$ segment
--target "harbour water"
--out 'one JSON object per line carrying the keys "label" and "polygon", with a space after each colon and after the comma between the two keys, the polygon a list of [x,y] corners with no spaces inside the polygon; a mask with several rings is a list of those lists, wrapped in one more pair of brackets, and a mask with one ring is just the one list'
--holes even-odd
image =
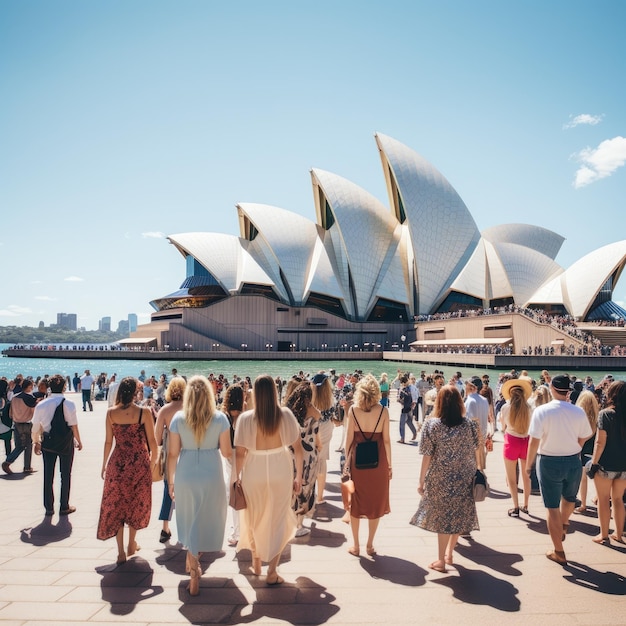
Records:
{"label": "harbour water", "polygon": [[[279,376],[287,378],[301,371],[311,374],[321,370],[327,371],[333,369],[338,373],[358,370],[378,376],[385,371],[393,379],[398,369],[416,372],[423,370],[429,373],[436,369],[442,370],[447,378],[457,371],[461,371],[464,378],[474,375],[488,374],[494,383],[499,372],[495,370],[471,367],[437,366],[416,363],[404,364],[398,352],[398,361],[315,360],[299,361],[286,359],[281,361],[235,360],[222,361],[218,360],[195,361],[181,360],[156,360],[148,358],[143,360],[101,359],[30,358],[0,357],[0,376],[11,378],[20,373],[34,378],[48,374],[60,373],[71,378],[76,373],[80,374],[89,368],[94,375],[104,372],[108,375],[115,373],[118,378],[126,376],[138,376],[143,369],[148,377],[152,375],[158,378],[162,373],[169,375],[174,367],[180,374],[188,377],[195,374],[223,374],[230,380],[234,375],[255,377],[260,374],[270,374],[274,377]],[[612,374],[617,379],[626,379],[626,371],[576,371],[577,376],[584,379],[589,374],[594,381],[599,381],[606,374]],[[529,375],[538,380],[540,375],[540,370],[529,370]],[[0,344],[0,350],[11,347],[9,344]]]}

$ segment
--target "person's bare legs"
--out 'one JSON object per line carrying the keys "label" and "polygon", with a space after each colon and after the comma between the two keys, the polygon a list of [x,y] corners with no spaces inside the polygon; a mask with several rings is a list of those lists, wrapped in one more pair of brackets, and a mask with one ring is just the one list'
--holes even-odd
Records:
{"label": "person's bare legs", "polygon": [[124,526],[121,526],[116,534],[116,540],[118,551],[117,564],[119,565],[126,562],[126,553],[124,549]]}
{"label": "person's bare legs", "polygon": [[368,538],[366,546],[366,550],[368,555],[372,556],[376,554],[375,550],[373,546],[374,537],[376,533],[379,524],[380,518],[374,519],[368,519]]}
{"label": "person's bare legs", "polygon": [[355,556],[358,556],[360,551],[359,542],[359,535],[360,519],[356,517],[351,516],[351,527],[353,538],[353,547],[348,550],[348,551]]}
{"label": "person's bare legs", "polygon": [[201,570],[197,556],[193,555],[190,550],[187,553],[187,562],[189,566],[190,581],[188,587],[189,593],[193,596],[198,595],[199,591],[199,587],[201,572]]}
{"label": "person's bare legs", "polygon": [[267,572],[266,581],[268,585],[272,585],[281,584],[285,580],[277,574],[277,567],[281,557],[281,553],[280,553],[272,559],[268,564],[268,568]]}
{"label": "person's bare legs", "polygon": [[563,552],[563,518],[560,508],[547,508],[547,526],[554,548],[556,552]]}
{"label": "person's bare legs", "polygon": [[[516,471],[517,461],[513,461],[504,457],[504,462],[509,490],[513,501],[513,505],[514,509],[519,509],[519,503],[517,481],[516,475]],[[525,498],[527,497],[525,494]]]}
{"label": "person's bare legs", "polygon": [[612,482],[611,495],[613,506],[613,516],[615,524],[615,528],[614,532],[611,536],[611,538],[620,543],[624,543],[623,536],[626,513],[624,506],[623,497],[626,486],[626,480],[618,479],[614,479]]}
{"label": "person's bare legs", "polygon": [[453,564],[453,553],[460,535],[458,534],[453,534],[448,536],[449,537],[445,551],[444,556],[444,562],[449,565]]}
{"label": "person's bare legs", "polygon": [[611,512],[610,505],[610,501],[612,481],[609,479],[597,474],[594,478],[594,482],[596,489],[598,500],[597,504],[600,529],[600,533],[592,539],[598,544],[608,538]]}
{"label": "person's bare legs", "polygon": [[521,459],[521,471],[523,491],[523,505],[524,509],[528,510],[530,493],[531,493],[531,481],[530,476],[527,472],[527,463],[526,459]]}
{"label": "person's bare legs", "polygon": [[586,512],[586,506],[588,490],[588,479],[584,470],[581,478],[580,489],[580,497],[581,505],[574,511],[581,512]]}
{"label": "person's bare legs", "polygon": [[446,564],[445,559],[446,552],[450,538],[450,535],[441,533],[438,533],[437,537],[438,539],[438,559],[430,564],[429,567],[431,569],[442,572],[447,572]]}
{"label": "person's bare legs", "polygon": [[136,534],[137,530],[129,525],[129,534],[128,545],[127,556],[131,556],[140,550],[140,546],[136,543]]}

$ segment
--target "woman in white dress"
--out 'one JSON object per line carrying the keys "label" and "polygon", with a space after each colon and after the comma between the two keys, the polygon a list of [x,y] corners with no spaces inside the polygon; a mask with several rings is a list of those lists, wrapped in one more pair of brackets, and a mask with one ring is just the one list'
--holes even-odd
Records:
{"label": "woman in white dress", "polygon": [[[254,574],[260,575],[262,561],[268,562],[266,582],[270,586],[284,582],[276,571],[284,547],[295,535],[297,525],[295,512],[292,507],[293,493],[299,493],[301,489],[303,456],[299,424],[290,409],[279,407],[276,386],[271,376],[261,375],[254,381],[254,410],[243,412],[237,421],[234,441],[236,449],[234,475],[242,486],[247,505],[240,513],[240,537],[236,550],[251,549]],[[296,463],[296,474],[294,480],[294,462],[289,446],[293,447]]]}

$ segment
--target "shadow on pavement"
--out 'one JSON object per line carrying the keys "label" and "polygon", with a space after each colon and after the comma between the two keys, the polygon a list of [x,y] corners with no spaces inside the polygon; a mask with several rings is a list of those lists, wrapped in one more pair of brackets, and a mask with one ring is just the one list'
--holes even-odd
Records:
{"label": "shadow on pavement", "polygon": [[380,555],[375,555],[371,560],[360,556],[360,565],[372,578],[386,580],[394,584],[415,587],[421,586],[425,584],[427,571],[414,563],[406,560],[395,557]]}
{"label": "shadow on pavement", "polygon": [[583,564],[571,561],[563,568],[569,573],[563,578],[567,581],[593,591],[611,595],[626,595],[626,578],[613,572],[601,572]]}
{"label": "shadow on pavement", "polygon": [[518,576],[523,575],[521,571],[512,565],[524,561],[522,554],[500,552],[473,540],[469,545],[458,543],[456,547],[455,552],[479,565],[486,566],[493,570],[508,576]]}
{"label": "shadow on pavement", "polygon": [[480,570],[471,570],[455,564],[459,576],[450,576],[432,581],[432,582],[449,587],[452,591],[455,598],[464,603],[489,606],[497,610],[508,612],[519,612],[522,604],[517,596],[518,589],[508,582],[500,579]]}
{"label": "shadow on pavement", "polygon": [[39,525],[31,528],[25,528],[20,531],[21,535],[20,537],[22,542],[29,543],[35,546],[42,546],[63,540],[70,536],[72,531],[72,526],[67,516],[61,516],[56,526],[52,522],[52,516],[46,516]]}
{"label": "shadow on pavement", "polygon": [[[179,542],[173,544],[165,544],[164,549],[157,551],[158,556],[155,559],[158,564],[166,568],[170,572],[181,575],[185,575],[187,549],[186,551]],[[218,559],[226,556],[225,551],[217,551],[219,552],[202,553],[200,557],[200,563],[205,571],[208,567]]]}
{"label": "shadow on pavement", "polygon": [[101,585],[101,591],[102,599],[110,605],[111,615],[127,615],[133,612],[139,602],[164,593],[163,586],[152,586],[153,571],[149,563],[140,557],[133,557],[121,566],[110,565],[96,568],[97,572],[102,576]]}

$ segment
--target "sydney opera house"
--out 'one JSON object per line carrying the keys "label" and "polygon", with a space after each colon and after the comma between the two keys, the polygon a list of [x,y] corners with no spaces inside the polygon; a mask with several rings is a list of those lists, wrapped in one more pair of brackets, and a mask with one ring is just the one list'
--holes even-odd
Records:
{"label": "sydney opera house", "polygon": [[623,317],[626,312],[612,301],[612,294],[626,261],[626,240],[607,245],[581,258],[569,268],[562,268],[555,259],[565,238],[538,225],[506,224],[480,231],[466,205],[443,175],[416,152],[389,136],[375,134],[388,194],[388,207],[359,186],[334,173],[314,168],[311,174],[315,220],[278,207],[251,203],[237,204],[240,233],[188,232],[167,237],[185,258],[186,278],[178,290],[153,300],[152,322],[142,328],[141,335],[155,337],[160,348],[206,350],[386,350],[399,343],[418,317],[459,310],[495,308],[511,304],[568,315],[580,321]]}

